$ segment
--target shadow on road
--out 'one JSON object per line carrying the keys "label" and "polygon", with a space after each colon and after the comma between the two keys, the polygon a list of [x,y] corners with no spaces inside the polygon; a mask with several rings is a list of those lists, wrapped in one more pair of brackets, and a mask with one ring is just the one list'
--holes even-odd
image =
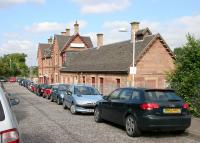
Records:
{"label": "shadow on road", "polygon": [[[148,137],[155,138],[165,138],[167,137],[174,138],[172,137],[176,138],[178,136],[184,137],[188,137],[189,135],[187,132],[180,134],[174,132],[164,131],[146,131],[144,132],[143,130],[141,137],[145,137],[150,138]],[[102,121],[105,123],[110,126],[115,127],[119,129],[124,130],[125,133],[125,127],[119,125],[108,121]]]}
{"label": "shadow on road", "polygon": [[39,134],[35,135],[31,134],[23,133],[21,136],[24,143],[54,143],[50,137],[49,135],[45,134]]}

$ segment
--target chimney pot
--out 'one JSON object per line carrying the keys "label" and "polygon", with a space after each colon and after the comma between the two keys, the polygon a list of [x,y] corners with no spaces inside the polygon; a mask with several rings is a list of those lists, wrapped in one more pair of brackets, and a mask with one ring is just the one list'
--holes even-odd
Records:
{"label": "chimney pot", "polygon": [[48,40],[48,44],[53,44],[53,39],[51,35],[50,38]]}
{"label": "chimney pot", "polygon": [[79,25],[76,20],[76,23],[74,25],[74,34],[75,36],[78,32],[79,34]]}
{"label": "chimney pot", "polygon": [[97,36],[97,48],[101,48],[99,47],[103,46],[103,34],[102,33],[98,33]]}

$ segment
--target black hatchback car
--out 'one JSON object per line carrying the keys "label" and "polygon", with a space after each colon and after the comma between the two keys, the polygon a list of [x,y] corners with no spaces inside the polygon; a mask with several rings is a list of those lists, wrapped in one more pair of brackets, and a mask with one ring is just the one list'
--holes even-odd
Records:
{"label": "black hatchback car", "polygon": [[189,113],[189,105],[182,100],[179,96],[177,96],[174,90],[160,89],[150,89],[128,88],[119,88],[112,92],[109,96],[105,96],[104,99],[98,102],[95,109],[94,118],[96,122],[101,122],[103,119],[124,126],[128,135],[131,136],[139,136],[141,133],[141,131],[150,131],[155,130],[170,131],[174,131],[177,133],[182,133],[190,126],[191,122],[191,116]]}

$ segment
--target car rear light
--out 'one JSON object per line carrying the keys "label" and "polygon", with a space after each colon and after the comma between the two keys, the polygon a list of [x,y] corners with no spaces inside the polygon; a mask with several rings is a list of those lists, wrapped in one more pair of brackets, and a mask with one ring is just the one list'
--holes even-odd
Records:
{"label": "car rear light", "polygon": [[189,109],[189,104],[188,103],[184,103],[183,106],[184,109]]}
{"label": "car rear light", "polygon": [[16,129],[12,129],[8,130],[1,132],[0,133],[2,137],[2,143],[20,143],[19,139],[19,135]]}
{"label": "car rear light", "polygon": [[140,105],[140,108],[143,110],[151,110],[160,108],[158,104],[156,103],[144,103]]}

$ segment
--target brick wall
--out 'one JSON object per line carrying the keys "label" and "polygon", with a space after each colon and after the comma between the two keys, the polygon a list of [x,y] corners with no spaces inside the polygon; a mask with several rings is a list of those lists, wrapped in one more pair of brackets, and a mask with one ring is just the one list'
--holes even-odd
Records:
{"label": "brick wall", "polygon": [[167,85],[166,80],[166,73],[174,69],[173,59],[169,53],[160,41],[158,38],[150,47],[143,56],[137,64],[137,73],[135,76],[135,85],[141,87],[146,87],[163,88]]}

